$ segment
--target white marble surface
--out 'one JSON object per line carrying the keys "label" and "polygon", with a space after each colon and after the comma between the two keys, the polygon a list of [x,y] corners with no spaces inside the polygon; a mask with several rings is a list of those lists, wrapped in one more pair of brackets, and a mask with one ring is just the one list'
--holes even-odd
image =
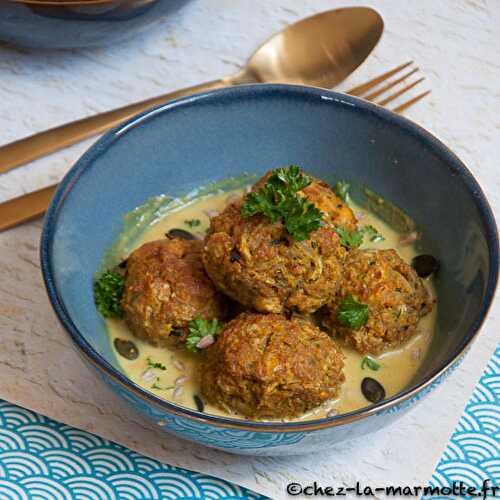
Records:
{"label": "white marble surface", "polygon": [[[446,382],[398,423],[369,437],[341,445],[320,455],[291,458],[242,458],[162,436],[94,381],[71,348],[48,303],[40,276],[38,249],[41,221],[0,234],[0,397],[36,410],[56,419],[92,431],[168,463],[221,476],[276,498],[285,497],[284,484],[292,480],[307,483],[315,479],[325,484],[351,484],[357,480],[376,485],[426,483],[481,372],[500,338],[494,323],[500,319],[498,299],[479,337],[464,362]],[[253,0],[196,0],[174,18],[141,37],[115,47],[96,50],[41,52],[0,46],[0,142],[4,143],[50,126],[190,84],[234,72],[260,41],[290,22],[311,13],[347,4],[328,0],[276,0],[258,3]],[[360,82],[408,59],[414,59],[428,78],[425,86],[433,89],[431,96],[406,114],[449,144],[477,176],[498,216],[500,209],[500,181],[498,161],[500,142],[500,68],[499,47],[500,2],[493,0],[463,0],[404,2],[398,0],[370,1],[382,13],[386,24],[385,34],[372,56],[341,88]],[[0,177],[0,201],[58,180],[87,146],[87,142]],[[351,0],[350,5],[365,3]]]}

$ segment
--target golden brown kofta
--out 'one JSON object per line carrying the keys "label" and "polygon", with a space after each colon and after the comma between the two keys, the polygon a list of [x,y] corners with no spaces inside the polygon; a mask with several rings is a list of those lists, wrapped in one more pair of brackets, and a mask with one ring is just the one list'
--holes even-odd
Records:
{"label": "golden brown kofta", "polygon": [[[306,196],[324,212],[324,225],[310,235],[308,240],[296,241],[288,234],[281,222],[273,223],[265,216],[257,215],[247,218],[241,216],[240,211],[243,199],[232,203],[220,214],[212,219],[203,255],[203,260],[207,273],[218,288],[233,299],[260,312],[277,313],[294,310],[304,313],[314,312],[334,298],[341,278],[342,262],[347,252],[341,245],[333,223],[355,227],[356,220],[351,210],[324,184],[315,181],[299,193]],[[265,177],[253,187],[258,188],[265,181]]]}
{"label": "golden brown kofta", "polygon": [[134,251],[127,260],[127,267],[122,304],[125,320],[134,335],[156,345],[178,346],[186,340],[188,322],[197,317],[208,319],[225,317],[227,308],[226,299],[217,291],[205,273],[201,257],[204,242],[195,240],[166,239],[146,243]]}
{"label": "golden brown kofta", "polygon": [[296,310],[304,313],[313,312],[333,299],[338,287],[341,276],[342,264],[346,251],[340,244],[338,236],[333,228],[325,226],[312,233],[309,240],[296,242],[286,231],[281,222],[272,224],[265,216],[257,215],[244,220],[240,214],[241,201],[231,205],[211,221],[210,233],[207,238],[203,255],[203,261],[208,275],[219,289],[233,299],[248,307],[253,308],[260,312],[281,313],[287,310]]}
{"label": "golden brown kofta", "polygon": [[327,184],[319,180],[315,179],[311,184],[300,192],[319,209],[323,212],[325,222],[334,225],[338,225],[345,227],[351,231],[357,228],[357,220],[352,209],[337,196],[330,188]]}
{"label": "golden brown kofta", "polygon": [[[377,354],[384,350],[395,346],[408,339],[415,332],[418,320],[432,309],[432,300],[429,292],[412,267],[402,260],[394,249],[388,250],[351,250],[345,262],[343,281],[335,300],[326,307],[326,317],[325,324],[335,336],[342,339],[359,352]],[[357,331],[342,325],[337,320],[339,304],[349,295],[369,306],[368,322]]]}
{"label": "golden brown kofta", "polygon": [[284,316],[273,314],[265,315],[253,313],[244,313],[227,324],[215,342],[207,351],[207,356],[201,370],[201,389],[207,400],[225,410],[234,411],[251,418],[281,418],[298,416],[336,396],[344,379],[342,354],[330,337],[308,322],[288,320]]}

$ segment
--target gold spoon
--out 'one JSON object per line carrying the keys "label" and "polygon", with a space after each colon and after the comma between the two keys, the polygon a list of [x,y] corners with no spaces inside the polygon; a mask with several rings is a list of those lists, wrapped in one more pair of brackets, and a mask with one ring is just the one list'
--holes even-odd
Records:
{"label": "gold spoon", "polygon": [[380,39],[383,29],[383,20],[377,12],[368,7],[352,7],[332,10],[314,15],[289,26],[269,39],[258,48],[238,74],[180,90],[79,120],[44,131],[0,147],[0,174],[16,167],[105,131],[140,112],[179,97],[207,90],[248,83],[291,83],[330,88],[341,82],[365,60]]}

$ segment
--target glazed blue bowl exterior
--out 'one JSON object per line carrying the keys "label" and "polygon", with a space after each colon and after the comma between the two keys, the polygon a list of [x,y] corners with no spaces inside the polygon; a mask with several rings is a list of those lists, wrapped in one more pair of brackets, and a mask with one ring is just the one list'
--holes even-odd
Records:
{"label": "glazed blue bowl exterior", "polygon": [[104,45],[125,39],[147,28],[156,22],[160,21],[190,0],[0,0],[0,40],[24,46],[38,48],[74,48]]}
{"label": "glazed blue bowl exterior", "polygon": [[[446,376],[457,365],[474,339],[491,303],[497,281],[498,263],[498,236],[492,213],[478,183],[456,156],[433,136],[404,118],[359,99],[319,89],[279,85],[254,85],[215,91],[182,99],[144,113],[105,135],[75,164],[59,186],[46,217],[41,246],[42,269],[49,297],[60,320],[81,355],[98,375],[131,405],[167,431],[193,441],[235,453],[273,455],[303,453],[322,449],[349,438],[372,432],[392,422]],[[92,298],[92,279],[104,255],[122,229],[122,215],[158,194],[183,195],[195,188],[247,172],[263,173],[268,169],[293,163],[330,183],[343,178],[358,187],[353,193],[362,204],[362,186],[367,186],[411,215],[423,235],[422,248],[442,261],[437,287],[439,303],[437,332],[430,350],[416,379],[406,390],[380,403],[343,415],[302,423],[261,423],[211,416],[171,404],[139,388],[122,373]]]}

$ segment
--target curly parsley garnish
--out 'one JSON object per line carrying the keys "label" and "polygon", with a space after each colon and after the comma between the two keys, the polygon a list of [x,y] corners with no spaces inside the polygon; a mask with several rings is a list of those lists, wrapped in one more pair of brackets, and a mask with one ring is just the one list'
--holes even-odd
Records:
{"label": "curly parsley garnish", "polygon": [[221,327],[217,319],[207,320],[201,318],[197,318],[190,321],[188,326],[189,332],[186,341],[186,345],[187,349],[193,352],[199,352],[198,344],[204,337],[209,336],[214,337],[219,334]]}
{"label": "curly parsley garnish", "polygon": [[349,229],[343,226],[336,225],[335,230],[340,239],[342,245],[348,248],[356,248],[362,245],[365,236],[369,237],[370,241],[373,242],[383,241],[385,239],[373,226],[369,225],[362,227],[362,228],[350,231]]}
{"label": "curly parsley garnish", "polygon": [[335,225],[335,230],[340,239],[341,245],[348,248],[356,248],[360,246],[363,242],[364,232],[360,229],[351,231],[347,228],[343,226]]}
{"label": "curly parsley garnish", "polygon": [[365,370],[365,366],[374,371],[378,371],[380,369],[381,365],[381,364],[376,361],[372,358],[368,356],[365,356],[362,360],[361,365],[361,369]]}
{"label": "curly parsley garnish", "polygon": [[157,377],[156,380],[151,387],[152,389],[161,390],[169,390],[174,388],[176,386],[161,386],[160,383],[160,379],[161,378]]}
{"label": "curly parsley garnish", "polygon": [[124,278],[121,274],[111,271],[105,271],[94,283],[94,301],[99,312],[105,317],[123,317],[123,310],[121,304],[121,299],[123,294],[124,284]]}
{"label": "curly parsley garnish", "polygon": [[335,185],[334,190],[337,195],[338,196],[347,204],[350,200],[350,192],[351,184],[348,183],[344,181],[338,181]]}
{"label": "curly parsley garnish", "polygon": [[360,229],[362,230],[364,235],[365,235],[369,238],[371,242],[377,242],[384,241],[385,239],[383,235],[373,226],[371,225],[367,225]]}
{"label": "curly parsley garnish", "polygon": [[293,166],[275,169],[262,188],[246,195],[245,200],[241,207],[241,215],[245,218],[260,214],[267,217],[274,223],[281,221],[287,231],[297,242],[308,239],[311,233],[320,228],[322,221],[322,212],[304,197],[296,194],[312,182],[310,178],[301,172],[299,166]]}
{"label": "curly parsley garnish", "polygon": [[201,225],[201,221],[198,219],[191,219],[189,220],[185,220],[184,223],[188,226],[192,228],[197,227]]}
{"label": "curly parsley garnish", "polygon": [[369,315],[369,309],[368,305],[358,302],[350,293],[346,298],[341,301],[337,314],[337,320],[341,325],[357,330],[359,329],[367,323]]}
{"label": "curly parsley garnish", "polygon": [[152,358],[148,356],[146,361],[149,368],[164,370],[166,370],[166,366],[161,363],[162,362],[157,362],[151,359]]}

